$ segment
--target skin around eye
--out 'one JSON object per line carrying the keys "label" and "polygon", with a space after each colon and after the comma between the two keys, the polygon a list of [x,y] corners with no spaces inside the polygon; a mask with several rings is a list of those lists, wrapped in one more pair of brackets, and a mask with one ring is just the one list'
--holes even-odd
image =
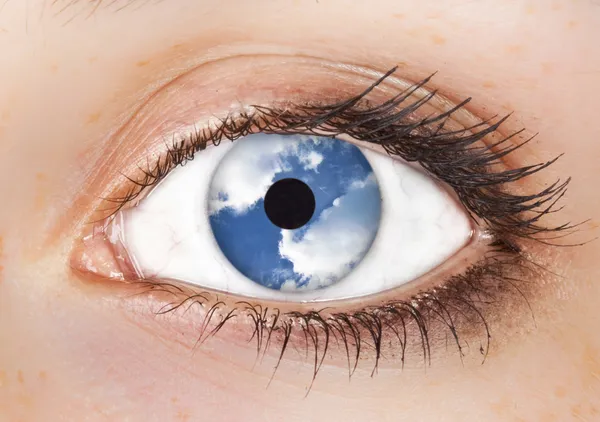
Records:
{"label": "skin around eye", "polygon": [[[355,379],[357,374],[375,374],[382,368],[420,368],[458,358],[462,365],[482,365],[497,348],[493,335],[509,339],[515,325],[526,325],[530,318],[530,299],[538,295],[542,285],[532,281],[545,279],[533,235],[548,236],[567,230],[570,225],[554,225],[552,208],[541,207],[564,193],[566,182],[539,187],[525,176],[539,182],[551,161],[523,165],[520,144],[530,137],[501,118],[483,121],[467,110],[468,100],[454,102],[431,91],[431,77],[415,83],[396,78],[397,66],[374,74],[362,68],[338,66],[323,60],[259,57],[248,63],[245,58],[230,58],[195,69],[157,91],[110,140],[116,152],[103,158],[101,178],[91,181],[101,199],[89,204],[88,221],[97,222],[73,251],[71,263],[86,284],[93,279],[106,298],[131,323],[170,345],[174,340],[189,351],[210,343],[235,355],[230,362],[242,366],[250,349],[267,369],[267,382],[289,374],[290,366],[300,365],[309,376],[303,385],[310,393],[330,371]],[[253,285],[245,276],[234,280],[240,284],[207,286],[206,279],[166,276],[157,269],[140,279],[138,257],[143,261],[160,243],[138,240],[134,246],[153,250],[132,250],[124,216],[149,205],[172,186],[197,186],[198,177],[188,183],[175,183],[178,177],[193,176],[196,162],[235,147],[236,143],[261,131],[273,136],[323,135],[337,137],[363,147],[385,198],[397,196],[404,186],[387,195],[382,179],[397,180],[398,170],[415,175],[417,186],[429,186],[425,191],[440,200],[438,211],[448,204],[467,225],[479,224],[480,230],[467,247],[450,250],[451,257],[416,279],[397,286],[397,273],[381,279],[378,289],[358,294],[381,269],[376,267],[364,279],[350,285],[353,276],[375,257],[382,228],[365,258],[348,277],[302,301],[299,295],[268,289],[259,295],[244,294],[242,288]],[[225,69],[247,65],[243,77],[252,78],[252,90],[236,89],[244,84],[231,85]],[[206,196],[198,195],[193,208],[206,211]],[[209,101],[205,85],[214,86],[219,95]],[[397,263],[397,256],[387,251],[390,269]],[[198,259],[198,254],[177,266],[177,270]],[[137,233],[156,226],[148,220]],[[208,190],[212,172],[207,173],[203,187]],[[209,225],[204,219],[206,238],[212,239]],[[548,217],[548,226],[539,225],[539,216]],[[215,240],[208,251],[220,253]],[[114,230],[106,230],[105,221],[112,221]],[[390,215],[383,203],[382,220]],[[527,217],[534,206],[536,218]],[[447,185],[456,193],[451,200]],[[418,161],[423,172],[414,170]],[[168,222],[181,220],[176,214]],[[156,261],[143,262],[150,268]]]}
{"label": "skin around eye", "polygon": [[[242,1],[190,0],[134,1],[0,1],[0,164],[2,200],[0,224],[0,418],[10,421],[65,420],[194,421],[198,420],[381,421],[596,421],[599,414],[600,339],[597,319],[600,296],[598,242],[585,242],[596,235],[600,204],[594,189],[600,179],[597,162],[600,128],[597,121],[600,56],[597,44],[600,17],[596,1],[540,0],[521,1],[401,0]],[[165,140],[207,122],[211,116],[226,117],[243,103],[275,107],[280,99],[298,105],[313,97],[323,104],[349,99],[394,65],[400,65],[396,78],[413,84],[438,71],[427,90],[437,89],[451,105],[473,96],[467,110],[482,120],[515,112],[500,131],[500,139],[525,126],[524,140],[539,132],[530,143],[500,160],[510,170],[564,156],[546,169],[511,185],[511,194],[536,194],[559,179],[574,176],[561,211],[544,216],[545,226],[592,220],[572,235],[557,241],[583,246],[559,248],[517,238],[487,241],[472,261],[464,259],[467,247],[427,276],[385,294],[315,306],[252,300],[243,305],[231,294],[201,297],[204,291],[167,280],[147,280],[145,285],[115,274],[120,270],[100,231],[91,228],[114,210],[131,187],[125,176],[141,182],[139,167],[163,154]],[[103,256],[100,278],[74,260],[82,237],[93,244],[94,257]],[[513,270],[534,261],[539,271],[507,274],[492,258],[505,262],[516,255],[523,257],[510,265]],[[415,298],[417,314],[410,319],[398,302]],[[387,99],[400,90],[394,81],[377,92]],[[428,333],[431,361],[425,359],[420,327]],[[489,329],[490,348],[486,355],[486,326],[469,305],[482,312]],[[239,310],[212,337],[208,334],[235,309]],[[471,262],[486,255],[491,260],[468,271]],[[406,343],[400,318],[391,318],[395,311],[406,317]],[[428,292],[429,302],[410,286],[417,284]],[[123,210],[145,199],[149,186]],[[504,214],[509,200],[489,208]],[[470,197],[472,204],[489,203],[489,197]],[[280,361],[287,325],[292,332]],[[307,57],[325,63],[308,69]],[[436,105],[422,115],[437,115],[442,109]],[[202,323],[211,310],[214,316],[204,330]],[[469,126],[457,115],[450,124]],[[268,54],[277,65],[263,67]],[[282,312],[275,325],[274,307]],[[348,366],[343,334],[351,360]],[[516,136],[505,147],[520,143]]]}
{"label": "skin around eye", "polygon": [[[522,288],[512,289],[513,280],[531,276],[536,266],[525,265],[522,241],[515,245],[515,238],[567,230],[569,225],[543,227],[538,225],[539,215],[551,215],[552,207],[539,209],[538,218],[527,218],[533,200],[540,207],[565,191],[566,183],[554,184],[532,196],[494,188],[539,172],[552,162],[506,170],[500,164],[518,145],[507,150],[501,148],[514,138],[526,141],[520,131],[505,134],[499,129],[506,119],[482,122],[463,109],[468,100],[455,106],[424,87],[430,78],[416,84],[405,84],[393,77],[396,67],[374,78],[355,68],[352,78],[331,68],[315,67],[313,60],[302,59],[290,68],[290,77],[301,71],[321,83],[336,78],[350,83],[346,86],[337,83],[335,95],[317,85],[307,85],[309,92],[293,92],[296,103],[282,100],[280,95],[274,95],[273,106],[239,104],[223,117],[191,125],[181,124],[189,106],[182,94],[193,95],[197,79],[203,82],[215,71],[220,78],[222,62],[192,72],[156,94],[118,134],[126,147],[141,130],[150,131],[142,136],[148,144],[134,161],[136,166],[126,165],[125,189],[118,191],[109,183],[108,204],[116,205],[117,216],[107,234],[105,226],[87,237],[73,256],[76,268],[106,277],[108,272],[147,293],[163,292],[173,296],[154,309],[162,315],[198,305],[202,308],[196,319],[204,319],[202,331],[225,333],[223,326],[254,336],[244,320],[254,320],[255,330],[266,329],[275,334],[282,356],[290,340],[315,323],[325,330],[314,337],[328,350],[329,331],[345,323],[343,338],[354,338],[352,345],[344,341],[345,347],[360,351],[367,334],[381,331],[377,344],[404,328],[411,338],[411,347],[428,359],[430,336],[441,337],[445,331],[456,338],[458,323],[473,337],[490,335],[485,314],[495,314],[503,308],[486,304],[505,303],[528,304],[513,296],[523,294]],[[187,174],[179,166],[192,166],[191,158],[210,157],[211,150],[226,152],[223,145],[213,149],[224,138],[234,140],[261,131],[280,135],[323,132],[329,136],[342,135],[382,152],[420,163],[430,174],[452,186],[472,217],[496,232],[482,237],[466,256],[457,256],[452,267],[438,268],[418,283],[400,284],[401,289],[387,289],[398,281],[397,274],[382,277],[383,285],[372,291],[354,275],[368,267],[364,261],[352,275],[358,280],[352,284],[350,277],[342,283],[319,291],[295,308],[283,302],[287,296],[275,296],[272,288],[263,295],[244,293],[242,287],[257,288],[246,281],[225,297],[204,292],[202,288],[222,290],[222,279],[213,286],[191,279],[203,270],[206,277],[231,266],[225,265],[212,271],[197,267],[192,276],[160,273],[167,265],[165,253],[151,255],[160,242],[137,241],[134,247],[153,245],[151,250],[128,251],[130,234],[118,237],[124,225],[123,215],[150,204],[174,179],[171,174]],[[259,61],[254,74],[256,91],[261,93],[261,80],[270,83],[267,72],[285,70],[291,63],[268,57]],[[176,123],[177,132],[157,132],[152,123],[156,110],[181,98],[182,108],[171,114],[160,113],[161,128],[168,130]],[[353,300],[335,304],[334,310],[320,312],[318,299],[328,300],[385,291],[365,302]],[[461,318],[440,325],[436,316],[440,307],[454,309]],[[459,233],[455,247],[445,252],[446,256],[412,276],[422,274],[458,249],[470,233],[470,229]],[[456,211],[456,204],[430,179],[425,184]],[[243,305],[245,297],[240,295],[270,298],[269,304],[257,303]],[[400,261],[394,251],[388,251],[387,268],[394,268]],[[472,292],[493,294],[494,299],[483,302]],[[375,153],[370,161],[385,160],[390,166],[396,161]],[[191,290],[176,283],[171,276],[197,286]],[[199,258],[197,254],[174,268],[182,269]],[[459,210],[455,228],[468,220]],[[194,206],[198,210],[206,209],[203,195]],[[379,235],[371,252],[381,250],[382,241]],[[480,349],[485,357],[490,342],[484,340]],[[127,156],[136,156],[141,151],[126,148]],[[116,244],[119,253],[112,259],[107,258]],[[387,178],[397,180],[396,165]],[[396,272],[406,275],[409,265],[405,265]],[[403,356],[408,347],[404,340],[400,340]],[[142,224],[138,233],[143,233],[151,224]],[[176,186],[193,186],[196,179]],[[197,238],[212,239],[206,223],[206,236]],[[389,328],[374,331],[370,324]],[[236,64],[238,59],[226,59],[227,65]],[[397,189],[386,197],[393,198],[399,194]],[[144,199],[151,186],[159,186]],[[353,286],[350,292],[341,291],[344,286]],[[366,262],[378,255],[369,252]],[[295,303],[300,297],[296,292],[291,299]],[[153,268],[162,258],[164,266]],[[370,273],[379,274],[381,268],[374,268]],[[99,265],[94,261],[99,255],[102,259]],[[371,356],[378,362],[379,352]],[[181,220],[174,215],[169,221]],[[423,331],[423,324],[432,326]]]}
{"label": "skin around eye", "polygon": [[[393,337],[405,330],[408,340],[398,340],[402,353],[393,355],[402,360],[407,352],[430,360],[432,350],[446,349],[438,339],[453,336],[462,355],[459,333],[480,344],[483,357],[489,348],[489,316],[501,314],[511,303],[520,314],[528,302],[521,299],[522,288],[513,289],[514,280],[533,276],[536,266],[527,264],[524,240],[533,235],[551,235],[571,226],[539,226],[539,215],[552,215],[552,208],[541,207],[563,193],[567,182],[555,184],[532,195],[517,188],[514,194],[504,186],[540,171],[552,162],[521,166],[506,162],[528,138],[521,131],[503,132],[504,118],[482,121],[465,109],[468,99],[455,104],[437,95],[427,85],[431,78],[412,84],[395,77],[398,67],[376,74],[361,68],[338,67],[325,61],[303,58],[293,60],[270,56],[252,59],[229,58],[198,67],[159,90],[111,140],[118,149],[101,174],[103,189],[95,208],[117,214],[108,233],[103,225],[83,239],[73,253],[73,267],[104,278],[122,279],[121,287],[132,288],[146,297],[147,307],[162,315],[198,307],[198,313],[185,315],[201,324],[201,332],[218,333],[226,338],[256,337],[257,330],[269,330],[276,354],[283,356],[287,347],[310,348],[300,340],[310,336],[321,353],[332,350],[330,331],[342,328],[343,341],[334,360],[341,365],[353,349],[365,352],[371,333],[378,333],[374,343],[394,344]],[[391,247],[383,238],[398,229],[393,223],[384,225],[362,263],[341,283],[316,291],[303,302],[298,292],[289,297],[270,288],[259,295],[242,290],[259,288],[245,278],[225,277],[226,281],[239,280],[237,288],[223,288],[223,279],[216,278],[211,286],[207,279],[232,266],[225,262],[213,271],[202,265],[188,273],[181,270],[198,261],[198,251],[213,251],[222,259],[216,244],[192,248],[192,257],[177,253],[172,261],[186,257],[167,274],[162,272],[172,260],[160,248],[173,232],[150,239],[145,231],[183,220],[176,214],[158,225],[142,219],[133,240],[123,215],[134,215],[166,192],[197,184],[198,177],[188,183],[174,183],[176,176],[195,175],[189,168],[214,154],[226,154],[226,145],[217,145],[224,139],[237,140],[261,131],[275,135],[324,134],[345,139],[411,162],[419,162],[429,175],[451,186],[473,220],[490,231],[465,252],[438,266],[464,244],[471,233],[466,215],[436,182],[406,165],[377,153],[366,153],[385,197],[383,220],[394,217],[388,206],[399,193],[414,194],[401,183],[388,194],[381,180],[398,180],[398,169],[406,172],[438,200],[436,207],[419,206],[421,217],[433,217],[427,226],[435,229],[441,220],[436,212],[456,217],[457,224],[445,224],[448,232],[457,234],[438,260],[403,262]],[[222,70],[231,66],[248,66],[244,75],[253,81],[253,90],[234,90]],[[207,82],[222,87],[212,106],[228,110],[208,116],[197,115]],[[406,257],[421,251],[420,258],[443,249],[441,243],[429,250],[405,247]],[[199,195],[193,205],[185,209],[206,210],[205,195]],[[373,263],[378,255],[384,256],[389,274]],[[209,224],[204,220],[205,235],[192,238],[212,240]],[[449,321],[437,317],[450,309],[458,314]],[[272,74],[278,74],[282,89],[273,88]],[[179,201],[158,201],[160,207],[194,197],[183,195]],[[88,219],[101,222],[106,215],[91,213]],[[379,286],[363,282],[379,274]],[[407,283],[435,267],[434,271],[414,283]],[[332,307],[323,312],[320,300],[327,300]],[[527,217],[532,208],[540,207],[536,218]],[[197,212],[185,227],[196,227]],[[207,189],[212,172],[208,171],[202,188]],[[310,335],[306,330],[316,325],[322,329]],[[378,364],[381,350],[369,355]],[[297,86],[297,78],[314,83]],[[492,297],[484,302],[480,298],[482,292]],[[227,290],[227,295],[206,292]],[[401,228],[415,229],[405,221]],[[215,256],[199,256],[209,262]],[[407,277],[400,284],[398,274]],[[364,271],[362,283],[357,275]],[[281,74],[290,79],[285,84]]]}
{"label": "skin around eye", "polygon": [[[346,192],[339,191],[330,198],[319,194],[320,215],[315,218],[315,223],[299,234],[273,227],[276,238],[271,241],[276,255],[286,257],[287,267],[274,266],[269,260],[265,267],[259,267],[261,274],[271,269],[278,277],[284,271],[289,271],[282,280],[322,275],[312,283],[325,283],[325,279],[345,270],[344,279],[318,289],[301,289],[295,292],[282,288],[278,291],[264,287],[239,273],[228,255],[221,252],[216,244],[207,213],[229,208],[237,216],[256,206],[256,214],[265,220],[266,226],[250,239],[252,243],[241,247],[258,249],[258,257],[267,254],[268,247],[261,244],[261,235],[272,226],[257,204],[275,178],[295,174],[290,156],[300,158],[300,150],[286,150],[287,145],[296,146],[294,139],[278,135],[253,135],[248,139],[239,139],[239,145],[225,144],[197,153],[192,162],[175,170],[135,207],[120,212],[109,230],[133,262],[140,277],[187,281],[196,286],[261,299],[302,301],[350,298],[378,293],[412,281],[438,265],[467,243],[472,231],[467,215],[445,191],[431,179],[406,164],[372,151],[363,150],[375,173],[360,174],[351,163],[338,162],[325,155],[309,174],[318,189],[320,179],[316,176],[328,177],[328,160],[333,161],[334,169],[350,172],[335,177],[348,179]],[[211,180],[232,160],[241,160],[219,185],[219,196],[213,197],[209,191]],[[380,227],[365,228],[364,224],[372,224],[366,208],[360,208],[361,204],[376,205],[374,223]],[[377,189],[374,196],[363,190],[376,183],[381,187],[381,198]],[[244,237],[242,233],[230,232],[230,242],[236,242],[236,236]],[[218,214],[217,219],[228,225],[234,224]],[[383,208],[380,224],[378,214],[379,200]],[[233,186],[231,191],[220,192],[228,184]],[[344,142],[324,138],[319,142]],[[260,266],[257,260],[250,260],[250,265]],[[243,196],[236,196],[236,189],[243,191]],[[249,219],[244,225],[258,224]],[[341,156],[350,151],[336,151]],[[310,142],[311,138],[299,139]]]}

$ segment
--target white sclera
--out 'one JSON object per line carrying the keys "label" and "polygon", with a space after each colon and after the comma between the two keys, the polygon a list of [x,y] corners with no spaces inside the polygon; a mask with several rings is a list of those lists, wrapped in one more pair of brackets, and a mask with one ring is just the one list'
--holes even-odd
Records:
{"label": "white sclera", "polygon": [[450,195],[430,177],[399,160],[365,149],[361,149],[371,165],[379,183],[382,199],[382,214],[378,233],[370,249],[360,264],[344,278],[332,286],[318,290],[291,293],[269,289],[250,280],[237,271],[222,253],[213,236],[206,209],[206,201],[212,176],[220,161],[234,144],[225,142],[217,147],[210,147],[197,154],[194,160],[176,169],[136,207],[123,211],[122,240],[142,276],[181,280],[197,286],[263,299],[300,301],[341,299],[377,293],[410,282],[438,266],[464,246],[471,236],[472,228],[468,216]]}

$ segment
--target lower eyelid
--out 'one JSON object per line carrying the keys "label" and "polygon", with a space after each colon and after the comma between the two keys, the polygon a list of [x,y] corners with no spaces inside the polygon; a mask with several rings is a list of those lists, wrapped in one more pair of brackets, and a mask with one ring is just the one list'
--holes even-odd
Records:
{"label": "lower eyelid", "polygon": [[[150,333],[192,349],[202,348],[205,342],[224,342],[245,349],[255,350],[259,355],[266,354],[277,360],[283,352],[283,365],[290,360],[304,361],[312,365],[315,352],[320,363],[323,357],[326,365],[354,368],[358,358],[358,371],[372,371],[377,364],[395,367],[430,365],[431,361],[457,355],[482,363],[489,352],[492,331],[506,323],[506,317],[515,320],[525,317],[524,322],[533,328],[530,305],[531,293],[528,287],[541,271],[518,254],[504,250],[479,262],[468,271],[450,278],[440,287],[399,299],[397,292],[388,294],[386,299],[372,300],[368,307],[358,301],[329,309],[307,308],[303,311],[294,310],[285,304],[256,304],[223,297],[166,281],[144,281],[128,284],[126,297],[119,301],[127,318]],[[494,331],[494,338],[499,339],[498,333]]]}

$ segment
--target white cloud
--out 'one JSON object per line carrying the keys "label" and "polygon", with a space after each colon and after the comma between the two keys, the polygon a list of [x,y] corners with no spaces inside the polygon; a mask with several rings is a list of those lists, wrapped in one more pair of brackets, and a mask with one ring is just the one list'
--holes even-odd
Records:
{"label": "white cloud", "polygon": [[365,179],[361,180],[353,180],[349,186],[349,190],[357,189],[361,189],[369,185],[375,185],[377,184],[377,180],[375,175],[372,171]]}
{"label": "white cloud", "polygon": [[[299,239],[294,231],[282,230],[279,245],[279,252],[281,256],[291,261],[295,273],[308,281],[308,285],[296,289],[312,289],[329,285],[341,278],[351,270],[353,265],[359,262],[371,245],[379,223],[381,201],[375,179],[370,177],[352,184],[348,193],[334,200],[333,205],[322,212],[317,221],[310,226]],[[296,286],[286,282],[283,286],[287,292]]]}
{"label": "white cloud", "polygon": [[314,151],[307,152],[302,152],[299,156],[299,160],[304,166],[304,170],[312,170],[316,171],[319,165],[324,159],[323,155]]}
{"label": "white cloud", "polygon": [[209,196],[209,211],[212,216],[225,208],[231,208],[238,214],[243,214],[265,195],[273,180],[278,173],[291,170],[289,158],[295,156],[300,162],[305,170],[311,170],[316,172],[324,157],[312,149],[311,145],[324,143],[331,140],[310,136],[285,136],[257,134],[249,136],[239,142],[225,157],[218,166],[212,181]]}
{"label": "white cloud", "polygon": [[295,292],[299,291],[304,290],[308,287],[306,286],[298,287],[298,282],[293,279],[289,279],[282,283],[280,287],[280,291],[285,292]]}

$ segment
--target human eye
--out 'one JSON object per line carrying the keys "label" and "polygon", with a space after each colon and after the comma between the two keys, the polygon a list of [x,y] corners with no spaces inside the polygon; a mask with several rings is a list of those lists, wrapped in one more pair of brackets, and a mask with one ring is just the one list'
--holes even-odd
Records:
{"label": "human eye", "polygon": [[[210,145],[187,163],[173,161],[176,168],[138,205],[118,212],[106,228],[138,277],[184,280],[196,286],[264,299],[310,300],[339,299],[377,293],[412,280],[436,266],[467,242],[472,232],[470,221],[446,191],[431,179],[406,163],[335,138],[313,135],[288,135],[299,130],[269,117],[274,114],[284,119],[280,111],[261,109],[243,121],[263,121],[277,134],[264,133],[243,136],[236,142],[219,143],[226,129],[219,125],[210,131],[194,133],[192,140],[170,147],[168,155],[191,145]],[[349,110],[339,109],[328,118],[333,125],[361,122],[364,127],[369,123]],[[306,109],[303,117],[294,112],[289,116],[307,121],[320,120],[327,109]],[[361,111],[379,121],[394,116],[384,108]],[[411,106],[401,104],[410,101],[402,96],[396,101],[399,111]],[[436,121],[421,121],[421,127],[433,126]],[[241,135],[234,128],[228,137]]]}
{"label": "human eye", "polygon": [[[474,337],[484,358],[489,348],[490,332],[487,319],[507,305],[527,307],[527,279],[542,271],[532,259],[532,250],[552,243],[575,226],[567,224],[543,225],[544,216],[552,214],[569,181],[559,181],[534,191],[523,190],[521,183],[555,161],[515,165],[514,155],[532,137],[521,130],[503,132],[508,116],[480,120],[466,110],[469,99],[453,103],[430,88],[431,78],[411,83],[401,80],[395,67],[385,74],[359,69],[342,72],[334,68],[311,73],[315,64],[303,64],[307,73],[293,76],[293,88],[256,103],[253,98],[219,99],[224,110],[198,110],[194,94],[208,88],[195,71],[179,80],[179,86],[155,96],[123,130],[124,138],[142,138],[141,144],[132,146],[134,158],[121,168],[94,213],[73,258],[73,267],[95,276],[119,282],[151,298],[156,314],[180,313],[203,320],[196,338],[241,331],[256,340],[259,352],[274,346],[282,358],[291,344],[315,351],[315,373],[329,351],[337,349],[352,373],[367,348],[376,366],[383,347],[394,350],[401,361],[409,351],[428,361],[442,339],[450,336],[462,356],[465,343],[462,335]],[[174,94],[182,96],[187,103],[183,116],[162,116]],[[315,77],[314,87],[295,88],[304,78]],[[273,68],[285,73],[287,64],[272,63]],[[337,82],[345,85],[340,89],[322,89]],[[268,197],[278,196],[270,213]],[[257,91],[265,88],[258,80]]]}

